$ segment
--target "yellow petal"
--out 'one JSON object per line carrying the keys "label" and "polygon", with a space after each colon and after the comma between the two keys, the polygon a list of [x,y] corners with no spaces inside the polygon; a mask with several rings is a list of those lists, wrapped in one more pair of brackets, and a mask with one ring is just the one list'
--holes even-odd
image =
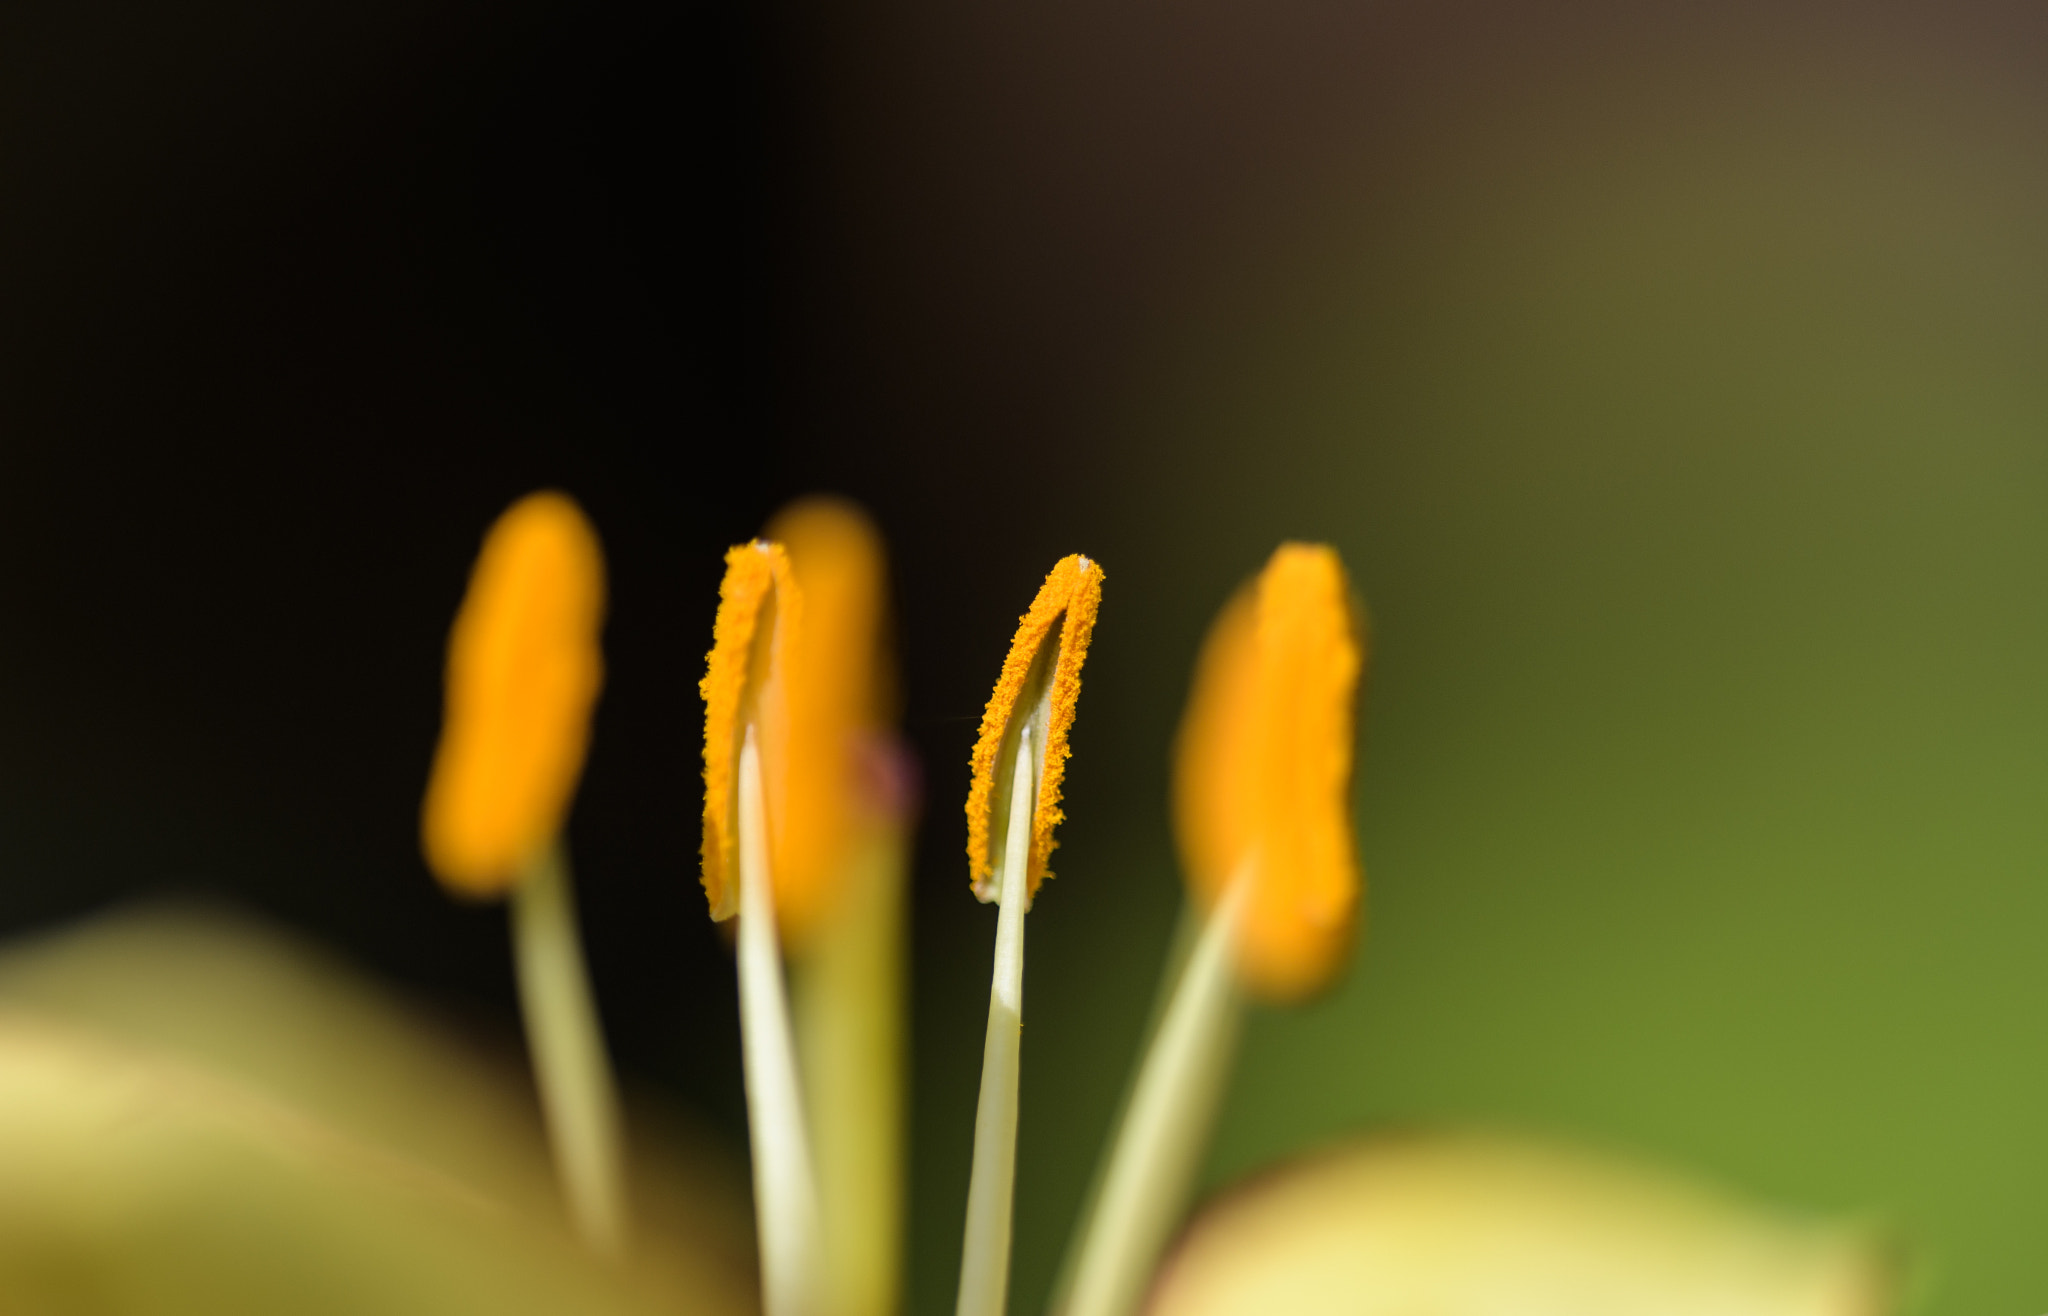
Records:
{"label": "yellow petal", "polygon": [[804,945],[836,906],[863,827],[872,823],[873,803],[865,798],[869,756],[883,716],[883,667],[880,653],[884,563],[879,535],[861,511],[843,500],[820,497],[802,500],[781,512],[769,525],[770,538],[783,545],[803,599],[803,624],[787,664],[788,739],[764,758],[764,774],[779,784],[780,809],[771,809],[770,833],[778,925],[787,944]]}
{"label": "yellow petal", "polygon": [[[988,705],[971,758],[972,777],[967,805],[970,875],[980,899],[992,900],[993,845],[1002,844],[993,824],[996,807],[1007,802],[1009,791],[1002,786],[1015,759],[1015,730],[1033,711],[1019,704],[1028,691],[1045,690],[1049,705],[1044,744],[1040,749],[1040,783],[1035,802],[1028,872],[1028,894],[1035,896],[1055,844],[1053,832],[1062,817],[1059,801],[1080,685],[1080,673],[1100,605],[1103,571],[1085,555],[1071,555],[1058,561],[1021,620]],[[1057,644],[1049,646],[1057,622]]]}
{"label": "yellow petal", "polygon": [[1866,1233],[1757,1209],[1670,1175],[1557,1147],[1489,1135],[1428,1134],[1354,1144],[1262,1175],[1203,1210],[1164,1267],[1146,1309],[1151,1316],[1544,1316],[1556,1313],[1683,1313],[1702,1316],[1870,1316],[1891,1309],[1892,1275]]}
{"label": "yellow petal", "polygon": [[781,545],[759,540],[729,549],[714,627],[714,642],[699,689],[705,705],[704,740],[705,797],[702,842],[702,879],[713,919],[725,920],[738,910],[737,764],[748,721],[756,724],[768,790],[770,819],[782,814],[774,787],[779,778],[769,765],[782,761],[788,723],[783,673],[800,620],[801,600],[791,573],[788,555]]}
{"label": "yellow petal", "polygon": [[560,832],[586,757],[591,713],[604,678],[599,638],[605,607],[604,567],[596,535],[576,503],[558,492],[540,492],[522,499],[500,517],[486,537],[448,643],[445,721],[423,807],[422,834],[427,863],[448,889],[475,898],[501,894],[515,879],[523,862]]}
{"label": "yellow petal", "polygon": [[1361,878],[1353,834],[1349,796],[1362,646],[1341,561],[1327,545],[1282,544],[1259,577],[1228,604],[1206,640],[1180,733],[1175,774],[1176,829],[1187,874],[1198,898],[1212,904],[1241,869],[1252,875],[1238,940],[1239,970],[1249,985],[1271,998],[1296,999],[1328,983],[1351,945]]}

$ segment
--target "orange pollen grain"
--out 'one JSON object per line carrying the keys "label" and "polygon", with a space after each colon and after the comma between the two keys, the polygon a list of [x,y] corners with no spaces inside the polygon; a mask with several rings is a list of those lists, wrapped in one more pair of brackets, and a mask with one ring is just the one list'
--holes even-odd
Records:
{"label": "orange pollen grain", "polygon": [[1044,745],[1036,748],[1039,771],[1027,872],[1027,895],[1034,897],[1041,882],[1052,875],[1046,867],[1055,845],[1054,830],[1063,817],[1059,803],[1080,686],[1080,674],[1099,609],[1104,575],[1099,565],[1083,555],[1070,555],[1056,563],[1020,622],[984,714],[970,762],[972,777],[967,803],[969,874],[980,899],[994,900],[992,846],[1002,841],[992,836],[992,814],[1002,756],[1016,751],[1014,737],[1007,737],[1014,716],[1029,717],[1031,710],[1017,707],[1036,659],[1058,626]]}
{"label": "orange pollen grain", "polygon": [[1238,939],[1238,968],[1249,985],[1271,999],[1298,999],[1326,985],[1340,968],[1352,943],[1362,881],[1349,805],[1357,692],[1365,661],[1363,636],[1340,559],[1328,546],[1291,543],[1280,546],[1260,575],[1224,608],[1204,645],[1178,741],[1174,789],[1177,836],[1191,887],[1210,906],[1238,874],[1248,879]]}
{"label": "orange pollen grain", "polygon": [[451,892],[478,898],[500,895],[514,884],[523,866],[560,832],[587,753],[591,713],[604,679],[599,637],[605,609],[604,568],[597,536],[576,503],[561,493],[539,492],[522,499],[500,516],[485,538],[450,636],[447,654],[445,719],[423,805],[422,842],[428,865]]}

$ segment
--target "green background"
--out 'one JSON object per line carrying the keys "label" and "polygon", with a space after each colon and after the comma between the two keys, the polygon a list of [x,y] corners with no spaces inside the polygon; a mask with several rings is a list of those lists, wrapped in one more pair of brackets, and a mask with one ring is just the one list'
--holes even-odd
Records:
{"label": "green background", "polygon": [[[1430,149],[1366,179],[1336,168],[1263,207],[1136,335],[1143,364],[1100,402],[1060,500],[1081,510],[1043,513],[1108,568],[1107,594],[1076,736],[1063,850],[1031,920],[1017,1258],[1019,1310],[1039,1308],[1136,1041],[1177,898],[1160,793],[1168,734],[1204,614],[1283,537],[1325,538],[1342,549],[1376,630],[1356,796],[1370,911],[1356,964],[1324,1001],[1255,1015],[1207,1172],[1211,1185],[1359,1128],[1444,1119],[1543,1131],[1665,1161],[1767,1201],[1882,1221],[1906,1241],[1914,1311],[2031,1311],[2048,1303],[2048,960],[2048,354],[2048,167],[2040,127],[1976,71],[1892,47],[1882,59],[1757,57],[1740,80],[1636,71],[1589,86],[1554,72],[1439,127]],[[986,949],[922,965],[918,1309],[948,1309],[972,1083],[968,1055]]]}

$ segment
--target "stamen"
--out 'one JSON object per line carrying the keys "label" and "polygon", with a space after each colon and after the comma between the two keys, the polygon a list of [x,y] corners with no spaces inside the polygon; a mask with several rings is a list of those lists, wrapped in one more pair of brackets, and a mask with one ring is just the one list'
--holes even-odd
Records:
{"label": "stamen", "polygon": [[816,1308],[817,1209],[813,1172],[790,1027],[770,871],[765,794],[756,729],[747,725],[738,763],[738,899],[740,919],[737,949],[743,1052],[765,1316],[809,1316]]}
{"label": "stamen", "polygon": [[1019,734],[1001,873],[1000,906],[956,1316],[1002,1316],[1006,1306],[1010,1262],[1020,1059],[1024,926],[1029,903],[1028,874],[1033,815],[1031,804],[1040,786],[1033,759],[1031,732],[1028,726]]}
{"label": "stamen", "polygon": [[[1079,554],[1058,561],[1021,620],[987,707],[971,761],[973,775],[968,800],[970,878],[980,900],[1001,900],[957,1308],[959,1316],[1002,1316],[1007,1302],[1015,1161],[1021,1028],[1024,922],[1054,844],[1053,831],[1062,817],[1058,802],[1085,656],[1100,603],[1103,574],[1098,564]],[[997,833],[1005,840],[1000,854],[991,851],[990,840]]]}
{"label": "stamen", "polygon": [[524,497],[498,519],[487,535],[450,637],[444,726],[423,806],[421,839],[430,866],[446,889],[465,898],[511,897],[515,962],[531,1056],[550,1142],[572,1222],[592,1250],[615,1256],[624,1250],[628,1226],[618,1101],[585,966],[561,831],[587,752],[591,712],[604,676],[598,637],[605,607],[602,555],[594,532],[576,503],[560,493],[544,492]]}

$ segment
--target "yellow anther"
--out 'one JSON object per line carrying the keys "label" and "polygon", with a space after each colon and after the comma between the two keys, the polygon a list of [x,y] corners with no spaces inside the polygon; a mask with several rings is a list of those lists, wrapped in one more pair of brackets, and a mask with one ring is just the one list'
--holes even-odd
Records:
{"label": "yellow anther", "polygon": [[1250,882],[1238,937],[1239,972],[1256,991],[1279,1000],[1302,997],[1325,985],[1338,970],[1351,943],[1361,881],[1349,801],[1355,730],[1355,700],[1364,660],[1362,636],[1341,562],[1328,546],[1290,543],[1279,547],[1260,576],[1228,603],[1204,644],[1175,756],[1175,808],[1178,839],[1189,879],[1199,898],[1212,905],[1235,876],[1245,874]]}
{"label": "yellow anther", "polygon": [[1100,604],[1103,574],[1099,565],[1083,555],[1070,555],[1057,562],[1020,622],[997,683],[984,712],[979,736],[971,757],[972,779],[967,803],[969,872],[978,896],[986,902],[999,894],[991,884],[995,861],[990,846],[1001,843],[992,824],[996,805],[1007,802],[1007,782],[1015,757],[1016,731],[1042,707],[1045,715],[1028,871],[1028,893],[1035,896],[1055,844],[1054,829],[1062,819],[1061,790],[1080,685],[1080,674]]}
{"label": "yellow anther", "polygon": [[772,743],[763,768],[782,804],[771,816],[772,863],[780,931],[786,944],[800,947],[833,912],[847,883],[849,861],[864,828],[875,822],[868,761],[883,718],[884,681],[880,650],[884,560],[879,536],[862,512],[843,500],[819,497],[792,504],[771,521],[769,535],[784,546],[803,599],[802,626],[787,668],[788,736],[778,756]]}
{"label": "yellow anther", "polygon": [[702,844],[702,879],[713,919],[723,920],[738,913],[738,761],[747,722],[754,721],[768,785],[770,818],[781,812],[767,764],[781,760],[788,722],[783,671],[787,665],[794,634],[801,624],[801,602],[783,546],[759,540],[729,549],[714,628],[714,642],[699,689],[705,705],[704,740],[705,797]]}
{"label": "yellow anther", "polygon": [[587,753],[591,713],[604,679],[599,637],[605,609],[604,569],[596,534],[575,502],[559,492],[539,492],[522,499],[500,517],[486,537],[448,643],[445,721],[423,806],[422,835],[427,862],[446,888],[473,898],[503,894],[535,852],[559,835]]}
{"label": "yellow anther", "polygon": [[863,794],[864,754],[881,721],[884,685],[879,650],[883,583],[880,538],[857,508],[837,499],[815,498],[796,503],[774,519],[770,539],[731,549],[706,673],[700,687],[706,705],[703,879],[714,919],[738,912],[735,767],[745,727],[754,724],[760,750],[768,816],[770,878],[780,934],[792,946],[806,940],[836,903],[860,829],[872,820]]}

